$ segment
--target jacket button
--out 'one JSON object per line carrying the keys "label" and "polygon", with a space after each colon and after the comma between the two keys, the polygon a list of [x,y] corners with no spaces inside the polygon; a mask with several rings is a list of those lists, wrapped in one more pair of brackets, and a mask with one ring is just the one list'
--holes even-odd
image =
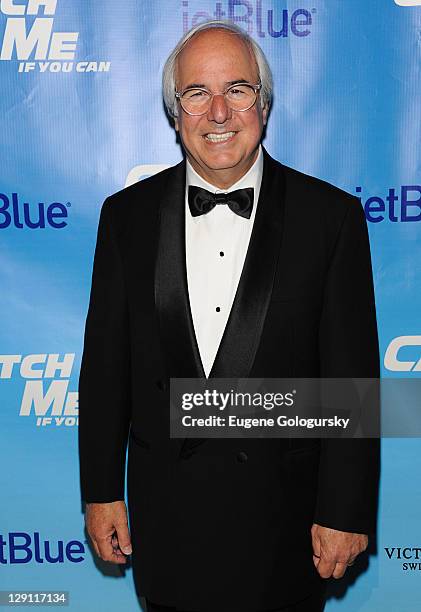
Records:
{"label": "jacket button", "polygon": [[164,381],[160,379],[156,381],[156,384],[159,389],[163,391],[165,391],[167,387],[165,381]]}
{"label": "jacket button", "polygon": [[248,456],[244,451],[240,451],[237,455],[236,457],[237,461],[241,463],[245,463],[248,459]]}

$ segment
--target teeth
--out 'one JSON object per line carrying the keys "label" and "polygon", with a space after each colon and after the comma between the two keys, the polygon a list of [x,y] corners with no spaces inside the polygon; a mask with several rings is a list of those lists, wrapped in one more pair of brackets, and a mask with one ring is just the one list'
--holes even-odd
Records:
{"label": "teeth", "polygon": [[212,142],[222,142],[227,140],[236,134],[232,130],[231,132],[227,132],[222,134],[218,134],[210,133],[205,136],[206,139],[211,141]]}

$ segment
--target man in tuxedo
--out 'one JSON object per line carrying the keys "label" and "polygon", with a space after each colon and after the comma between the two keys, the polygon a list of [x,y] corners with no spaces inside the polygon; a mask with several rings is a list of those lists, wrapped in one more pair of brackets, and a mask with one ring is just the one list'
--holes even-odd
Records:
{"label": "man in tuxedo", "polygon": [[[82,496],[86,503],[86,525],[97,554],[104,560],[124,564],[131,553],[137,592],[148,599],[148,611],[179,610],[203,612],[322,611],[326,578],[340,578],[367,546],[368,534],[375,532],[379,455],[379,440],[261,439],[171,439],[169,431],[169,384],[171,378],[238,377],[379,377],[379,359],[375,307],[367,227],[360,201],[341,190],[278,163],[260,145],[268,118],[272,89],[271,73],[261,49],[238,27],[222,22],[207,22],[186,33],[166,62],[163,79],[164,100],[182,141],[185,157],[181,163],[107,198],[101,209],[79,386],[79,435]],[[124,489],[127,442],[128,448],[128,526]]]}

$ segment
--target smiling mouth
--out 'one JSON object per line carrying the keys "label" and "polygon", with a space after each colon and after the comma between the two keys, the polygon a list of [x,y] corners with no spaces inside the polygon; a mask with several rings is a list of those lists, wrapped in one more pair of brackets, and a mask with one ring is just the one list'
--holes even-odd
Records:
{"label": "smiling mouth", "polygon": [[205,140],[209,141],[207,142],[218,143],[225,142],[235,136],[236,132],[232,131],[228,132],[222,133],[209,133],[205,135],[204,136]]}

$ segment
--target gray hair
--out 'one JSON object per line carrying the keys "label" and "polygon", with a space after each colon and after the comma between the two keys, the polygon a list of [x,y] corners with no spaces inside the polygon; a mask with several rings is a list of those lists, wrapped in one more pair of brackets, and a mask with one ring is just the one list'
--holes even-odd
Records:
{"label": "gray hair", "polygon": [[177,60],[178,56],[189,40],[196,34],[201,31],[205,31],[211,29],[225,29],[239,36],[247,45],[253,54],[257,65],[260,81],[262,86],[260,92],[261,102],[262,106],[270,106],[272,98],[273,84],[271,70],[267,60],[262,50],[253,38],[240,27],[230,21],[224,20],[208,20],[197,25],[190,29],[180,40],[167,59],[163,69],[162,82],[163,98],[168,112],[173,118],[178,116],[178,111],[177,100],[175,96],[176,90],[176,85],[175,81]]}

